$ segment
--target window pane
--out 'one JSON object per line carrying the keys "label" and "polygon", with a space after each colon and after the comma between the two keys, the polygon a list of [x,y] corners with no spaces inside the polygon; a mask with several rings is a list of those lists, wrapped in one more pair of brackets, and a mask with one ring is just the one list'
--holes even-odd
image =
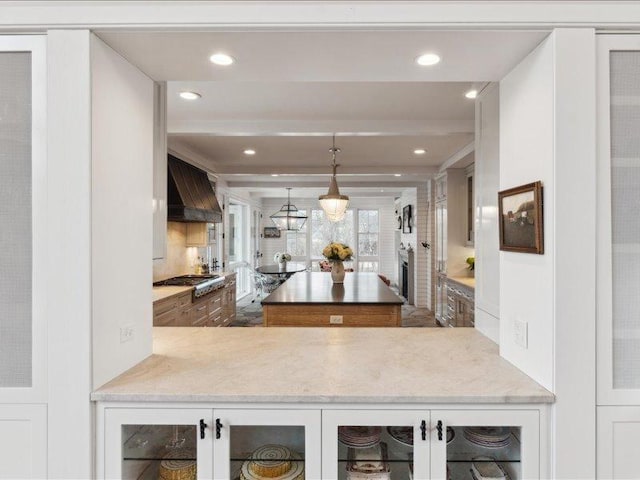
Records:
{"label": "window pane", "polygon": [[332,242],[340,242],[352,247],[354,246],[354,233],[353,229],[354,215],[353,210],[347,210],[345,217],[342,221],[333,223],[325,219],[323,210],[312,210],[312,255],[317,258],[321,257],[323,248],[328,244]]}
{"label": "window pane", "polygon": [[377,273],[378,271],[379,266],[379,262],[375,261],[360,261],[358,267],[360,272],[368,272]]}
{"label": "window pane", "polygon": [[378,256],[378,234],[359,234],[358,256]]}

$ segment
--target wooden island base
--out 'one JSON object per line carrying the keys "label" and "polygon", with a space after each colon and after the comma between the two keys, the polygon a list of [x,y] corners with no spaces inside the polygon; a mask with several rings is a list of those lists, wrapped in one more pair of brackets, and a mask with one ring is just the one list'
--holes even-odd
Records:
{"label": "wooden island base", "polygon": [[[321,327],[401,327],[401,307],[397,305],[340,305],[337,309],[335,305],[263,305],[263,319],[265,327],[278,326]],[[342,316],[342,323],[331,323],[331,316]]]}
{"label": "wooden island base", "polygon": [[375,273],[355,272],[348,272],[343,284],[333,284],[329,273],[322,272],[301,272],[294,275],[262,301],[264,326],[336,327],[400,327],[402,318],[401,309],[404,300],[393,292]]}

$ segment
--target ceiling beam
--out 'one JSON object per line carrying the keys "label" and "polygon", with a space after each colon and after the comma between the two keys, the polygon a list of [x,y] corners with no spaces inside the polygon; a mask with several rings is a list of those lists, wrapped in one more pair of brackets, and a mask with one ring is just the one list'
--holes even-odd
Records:
{"label": "ceiling beam", "polygon": [[228,120],[224,119],[213,121],[207,120],[173,121],[169,118],[168,129],[169,136],[179,136],[184,135],[197,136],[201,135],[206,136],[331,136],[336,133],[342,136],[411,136],[444,135],[458,133],[474,133],[474,119],[464,120],[455,120],[439,119],[414,121],[410,120],[261,120]]}

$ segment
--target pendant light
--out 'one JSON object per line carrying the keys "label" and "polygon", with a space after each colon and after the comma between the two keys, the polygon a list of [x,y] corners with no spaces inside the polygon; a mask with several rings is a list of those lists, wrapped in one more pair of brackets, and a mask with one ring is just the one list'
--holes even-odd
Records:
{"label": "pendant light", "polygon": [[329,221],[334,222],[340,221],[345,217],[346,211],[349,201],[349,197],[345,195],[340,195],[336,177],[336,170],[339,165],[336,164],[336,153],[340,153],[340,149],[335,147],[335,133],[333,136],[333,147],[329,150],[332,154],[332,167],[333,173],[330,182],[328,194],[319,196],[319,203]]}
{"label": "pendant light", "polygon": [[271,219],[279,230],[297,231],[301,229],[305,223],[308,217],[298,210],[295,206],[290,203],[290,186],[287,189],[287,203],[278,211],[270,216]]}

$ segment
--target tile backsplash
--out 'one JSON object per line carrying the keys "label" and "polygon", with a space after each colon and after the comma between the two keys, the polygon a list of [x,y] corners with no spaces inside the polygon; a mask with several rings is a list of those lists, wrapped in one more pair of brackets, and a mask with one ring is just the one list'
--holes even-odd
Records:
{"label": "tile backsplash", "polygon": [[180,275],[195,273],[195,269],[194,265],[199,254],[197,247],[186,247],[186,224],[178,222],[168,222],[167,227],[167,254],[165,259],[161,260],[155,260],[153,264],[153,282]]}

